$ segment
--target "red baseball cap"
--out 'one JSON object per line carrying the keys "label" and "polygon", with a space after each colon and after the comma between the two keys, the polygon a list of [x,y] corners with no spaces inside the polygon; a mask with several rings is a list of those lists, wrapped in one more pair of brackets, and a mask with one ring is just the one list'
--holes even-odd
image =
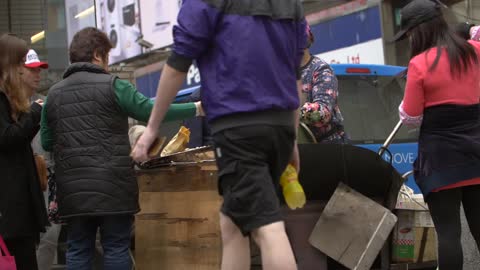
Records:
{"label": "red baseball cap", "polygon": [[34,50],[30,49],[27,54],[26,56],[26,60],[24,66],[28,68],[38,68],[47,69],[48,67],[48,63],[40,61],[38,56],[36,52]]}

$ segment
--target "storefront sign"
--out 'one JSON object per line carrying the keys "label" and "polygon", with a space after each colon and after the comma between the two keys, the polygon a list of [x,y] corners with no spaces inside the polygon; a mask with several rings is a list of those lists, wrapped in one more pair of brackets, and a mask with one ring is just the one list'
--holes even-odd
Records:
{"label": "storefront sign", "polygon": [[376,40],[369,41],[356,45],[324,53],[318,54],[318,56],[327,62],[331,64],[381,64],[379,65],[385,64],[384,57],[383,43],[382,39],[374,39]]}

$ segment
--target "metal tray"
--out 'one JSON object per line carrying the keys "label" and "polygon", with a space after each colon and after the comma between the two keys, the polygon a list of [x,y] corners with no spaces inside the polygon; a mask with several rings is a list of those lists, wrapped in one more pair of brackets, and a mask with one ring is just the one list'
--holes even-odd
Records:
{"label": "metal tray", "polygon": [[154,158],[148,161],[136,165],[141,169],[151,169],[163,167],[185,165],[189,166],[196,165],[207,162],[215,162],[215,157],[209,157],[207,153],[213,150],[213,146],[203,146],[201,147],[187,149],[184,151],[176,153],[161,157]]}

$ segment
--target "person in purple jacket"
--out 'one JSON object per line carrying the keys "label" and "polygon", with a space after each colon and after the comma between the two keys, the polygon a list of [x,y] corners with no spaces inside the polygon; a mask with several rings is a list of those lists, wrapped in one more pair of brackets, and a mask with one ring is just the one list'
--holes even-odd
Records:
{"label": "person in purple jacket", "polygon": [[254,0],[184,0],[178,16],[178,23],[173,30],[174,40],[173,51],[162,73],[158,89],[154,108],[145,132],[137,143],[131,155],[138,163],[149,159],[147,152],[157,134],[158,129],[167,109],[184,81],[193,59],[197,61],[202,79],[202,102],[212,133],[218,168],[219,181],[218,186],[224,201],[221,208],[220,221],[223,245],[222,270],[250,269],[249,236],[257,243],[261,251],[263,270],[276,269],[292,270],[297,268],[292,250],[283,223],[277,191],[280,176],[290,161],[299,170],[298,150],[295,141],[299,118],[300,64],[306,44],[305,21],[300,0]]}

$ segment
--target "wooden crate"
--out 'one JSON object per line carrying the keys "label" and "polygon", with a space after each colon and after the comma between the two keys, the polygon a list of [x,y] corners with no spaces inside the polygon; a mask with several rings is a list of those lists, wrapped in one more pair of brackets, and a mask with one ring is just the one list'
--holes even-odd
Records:
{"label": "wooden crate", "polygon": [[141,212],[135,216],[135,256],[137,269],[146,270],[154,269],[197,270],[215,270],[220,269],[221,255],[221,238],[219,224],[219,209],[222,201],[217,191],[217,176],[215,164],[204,164],[200,166],[179,166],[138,172]]}

